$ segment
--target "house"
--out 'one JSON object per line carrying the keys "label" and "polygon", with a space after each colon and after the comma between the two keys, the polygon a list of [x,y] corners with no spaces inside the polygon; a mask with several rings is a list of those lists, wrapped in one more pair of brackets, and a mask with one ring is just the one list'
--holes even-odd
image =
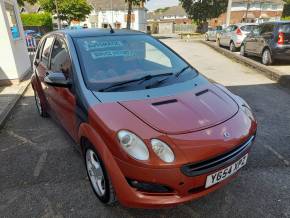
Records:
{"label": "house", "polygon": [[[126,28],[128,15],[128,4],[123,0],[87,0],[89,4],[93,7],[93,10],[84,23],[90,28],[107,28],[110,23],[113,28],[119,29]],[[147,22],[146,16],[147,10],[144,6],[144,3],[139,5],[134,5],[131,17],[131,28],[135,30],[146,31],[146,26]]]}
{"label": "house", "polygon": [[184,9],[183,9],[181,5],[177,5],[177,6],[170,7],[162,9],[157,10],[153,12],[149,12],[147,16],[147,21],[148,23],[147,30],[152,33],[167,34],[175,33],[180,32],[192,32],[196,30],[192,24],[192,20],[188,18],[188,16]]}
{"label": "house", "polygon": [[25,13],[23,14],[30,13],[36,13],[43,12],[43,11],[38,3],[35,3],[34,5],[27,3],[29,2],[24,2],[24,5],[19,8],[20,13]]}
{"label": "house", "polygon": [[[268,0],[264,1],[260,0],[233,0],[231,11],[230,24],[238,23],[242,22],[259,23],[272,20],[280,20],[282,14],[284,3],[282,0]],[[222,13],[218,18],[210,20],[209,25],[211,26],[226,25],[226,13]]]}
{"label": "house", "polygon": [[162,10],[157,10],[153,12],[149,12],[147,17],[147,21],[152,22],[152,21],[165,22],[173,22],[177,24],[191,24],[192,22],[192,20],[188,18],[188,16],[184,9],[183,9],[181,5],[177,5],[172,7],[166,8]]}

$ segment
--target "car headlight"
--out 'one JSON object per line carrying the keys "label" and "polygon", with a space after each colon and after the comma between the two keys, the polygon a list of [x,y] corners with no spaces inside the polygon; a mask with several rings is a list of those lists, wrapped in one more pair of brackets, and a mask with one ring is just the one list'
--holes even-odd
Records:
{"label": "car headlight", "polygon": [[175,157],[174,153],[173,152],[169,146],[163,142],[157,139],[152,139],[151,142],[152,148],[156,155],[162,160],[167,163],[170,163],[174,161]]}
{"label": "car headlight", "polygon": [[131,132],[124,130],[122,130],[118,132],[118,138],[122,148],[124,149],[124,151],[134,158],[138,160],[144,161],[149,159],[149,152],[147,147],[141,139],[137,136]]}

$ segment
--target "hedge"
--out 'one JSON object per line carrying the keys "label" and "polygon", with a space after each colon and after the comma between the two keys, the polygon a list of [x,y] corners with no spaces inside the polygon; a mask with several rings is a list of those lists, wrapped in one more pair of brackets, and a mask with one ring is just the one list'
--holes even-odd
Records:
{"label": "hedge", "polygon": [[22,20],[23,26],[33,26],[42,27],[40,26],[49,27],[47,28],[52,29],[53,25],[52,22],[52,18],[51,14],[47,13],[37,13],[39,14],[33,13],[29,13],[31,14],[21,14],[21,18]]}
{"label": "hedge", "polygon": [[290,16],[286,16],[288,17],[282,17],[282,20],[285,20],[290,21]]}

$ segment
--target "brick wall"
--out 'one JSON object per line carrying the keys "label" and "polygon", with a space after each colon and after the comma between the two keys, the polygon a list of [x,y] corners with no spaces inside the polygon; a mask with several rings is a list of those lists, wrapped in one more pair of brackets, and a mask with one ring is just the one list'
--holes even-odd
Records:
{"label": "brick wall", "polygon": [[[249,10],[248,15],[250,18],[253,14],[255,17],[256,18],[258,18],[262,15],[260,14],[265,14],[269,16],[271,18],[280,17],[282,16],[282,12],[280,11],[250,11]],[[230,22],[231,24],[238,23],[242,22],[244,17],[246,13],[246,11],[235,11],[231,12],[231,18]],[[210,20],[209,25],[210,26],[215,26],[222,25],[226,23],[226,13],[223,13],[217,18]]]}

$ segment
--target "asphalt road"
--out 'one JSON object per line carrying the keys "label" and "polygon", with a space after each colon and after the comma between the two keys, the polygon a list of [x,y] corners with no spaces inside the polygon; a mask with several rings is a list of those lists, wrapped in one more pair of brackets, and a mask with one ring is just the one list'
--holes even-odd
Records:
{"label": "asphalt road", "polygon": [[246,99],[253,108],[259,123],[259,129],[256,143],[249,158],[248,164],[231,183],[219,190],[207,196],[195,201],[169,209],[148,210],[123,208],[119,205],[115,207],[105,207],[96,200],[89,184],[81,157],[74,147],[74,144],[64,131],[53,120],[40,118],[37,114],[34,103],[31,87],[19,103],[0,134],[0,217],[119,217],[290,217],[290,90],[278,86],[253,70],[231,61],[208,47],[197,42],[187,43],[172,39],[164,41],[189,61],[208,77],[225,85],[232,91]]}

